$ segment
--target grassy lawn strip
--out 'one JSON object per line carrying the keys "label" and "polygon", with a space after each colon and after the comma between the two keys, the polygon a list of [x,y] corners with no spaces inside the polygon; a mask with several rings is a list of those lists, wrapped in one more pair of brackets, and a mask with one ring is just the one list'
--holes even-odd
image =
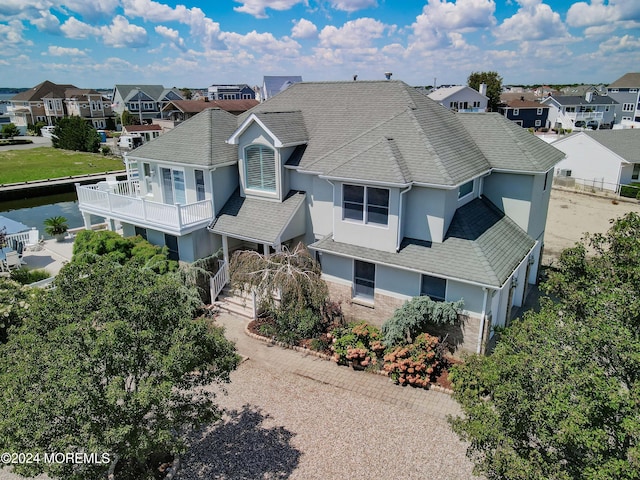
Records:
{"label": "grassy lawn strip", "polygon": [[0,185],[5,184],[72,176],[84,174],[99,173],[109,171],[124,170],[124,164],[120,158],[105,157],[101,154],[95,154],[63,150],[50,147],[41,147],[27,150],[9,150],[0,152]]}

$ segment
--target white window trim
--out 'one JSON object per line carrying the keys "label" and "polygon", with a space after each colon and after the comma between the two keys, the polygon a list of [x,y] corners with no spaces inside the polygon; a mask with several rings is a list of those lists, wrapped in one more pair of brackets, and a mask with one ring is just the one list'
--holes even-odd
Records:
{"label": "white window trim", "polygon": [[[279,189],[279,172],[280,168],[279,163],[279,152],[272,146],[258,143],[247,144],[242,150],[243,154],[243,184],[245,192],[254,192],[261,195],[267,195],[271,196],[278,195]],[[259,147],[265,149],[269,149],[273,151],[274,159],[274,181],[275,185],[273,190],[250,187],[248,184],[248,173],[247,169],[248,165],[246,153],[246,150],[252,147]]]}
{"label": "white window trim", "polygon": [[[475,179],[472,180],[468,182],[466,182],[458,187],[458,200],[461,201],[466,199],[474,194],[475,190]],[[460,196],[460,188],[468,184],[471,183],[472,187],[470,192],[462,196]]]}
{"label": "white window trim", "polygon": [[[377,275],[378,271],[377,265],[375,263],[362,260],[353,259],[352,264],[352,302],[362,304],[368,306],[374,306]],[[373,293],[372,297],[365,297],[356,295],[356,262],[358,261],[374,265],[373,289]]]}
{"label": "white window trim", "polygon": [[514,108],[512,114],[514,116],[518,116],[519,114],[519,108]]}
{"label": "white window trim", "polygon": [[542,115],[543,113],[543,108],[537,108],[536,113],[538,115]]}
{"label": "white window trim", "polygon": [[[389,229],[391,194],[390,189],[382,187],[377,187],[365,185],[349,183],[343,183],[341,191],[341,218],[343,222],[380,228],[385,229]],[[387,190],[389,193],[389,202],[387,206],[387,225],[368,221],[368,188],[377,188],[383,190]],[[344,186],[347,185],[356,186],[364,188],[363,201],[362,205],[363,207],[363,221],[345,218],[344,211],[345,211],[344,206],[345,201],[344,198]]]}
{"label": "white window trim", "polygon": [[439,277],[437,276],[424,273],[421,274],[418,281],[418,296],[429,296],[422,293],[422,289],[423,277],[426,276],[434,278],[438,278],[445,281],[445,287],[444,298],[440,299],[441,298],[434,299],[430,296],[428,297],[435,301],[446,301],[448,293],[449,283],[448,279],[443,277]]}

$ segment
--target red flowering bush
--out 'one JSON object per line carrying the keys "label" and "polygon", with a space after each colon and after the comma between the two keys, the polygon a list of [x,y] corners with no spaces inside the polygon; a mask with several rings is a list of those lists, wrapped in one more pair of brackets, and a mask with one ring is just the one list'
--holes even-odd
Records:
{"label": "red flowering bush", "polygon": [[434,382],[438,374],[444,365],[444,360],[438,338],[424,333],[418,336],[413,344],[397,347],[392,351],[384,356],[384,364],[383,369],[388,372],[393,381],[397,384],[424,388],[428,388],[430,383]]}

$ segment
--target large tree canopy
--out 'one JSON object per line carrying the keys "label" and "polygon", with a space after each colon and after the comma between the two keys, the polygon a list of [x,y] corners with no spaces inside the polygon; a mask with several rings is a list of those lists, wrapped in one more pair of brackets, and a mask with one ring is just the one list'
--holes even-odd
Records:
{"label": "large tree canopy", "polygon": [[497,108],[500,103],[500,96],[502,92],[502,78],[497,72],[492,71],[488,72],[474,72],[469,75],[467,82],[468,86],[478,91],[480,84],[483,83],[487,85],[487,90],[486,95],[489,99],[488,104],[490,111],[497,111]]}
{"label": "large tree canopy", "polygon": [[[224,338],[221,330],[193,318],[199,302],[197,294],[171,274],[160,275],[131,263],[121,265],[107,257],[90,264],[68,264],[55,279],[55,288],[45,293],[41,301],[31,306],[20,328],[12,331],[6,344],[0,347],[0,450],[12,452],[78,452],[117,455],[122,464],[133,471],[152,454],[164,451],[176,454],[184,449],[184,437],[189,430],[220,418],[211,384],[227,382],[238,361],[233,345]],[[43,470],[56,477],[71,479],[102,479],[108,464],[39,464],[21,465],[15,470],[32,474]]]}
{"label": "large tree canopy", "polygon": [[78,116],[62,117],[58,122],[53,133],[52,143],[53,147],[69,150],[95,153],[99,152],[101,139],[96,129],[85,120]]}
{"label": "large tree canopy", "polygon": [[554,303],[547,299],[539,313],[530,313],[507,329],[490,357],[468,357],[466,364],[454,369],[455,398],[460,402],[465,416],[451,420],[454,430],[469,443],[468,453],[476,461],[476,470],[490,479],[640,479],[640,325],[638,321],[640,309],[640,216],[631,213],[615,222],[607,234],[594,236],[562,254],[557,271],[551,275],[546,287],[558,300]]}

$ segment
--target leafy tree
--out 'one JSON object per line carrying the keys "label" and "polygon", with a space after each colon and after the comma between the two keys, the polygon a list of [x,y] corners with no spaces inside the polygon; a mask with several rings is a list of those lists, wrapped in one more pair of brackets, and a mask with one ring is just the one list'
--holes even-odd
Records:
{"label": "leafy tree", "polygon": [[23,320],[28,313],[31,306],[36,300],[38,290],[23,286],[15,281],[3,278],[0,278],[0,344],[6,343],[11,328],[21,325]]}
{"label": "leafy tree", "polygon": [[489,99],[488,104],[489,111],[497,111],[497,108],[500,104],[500,96],[502,92],[502,77],[498,75],[498,73],[494,71],[487,72],[475,72],[471,73],[467,80],[467,85],[473,89],[478,90],[481,83],[487,84],[487,91],[486,95]]}
{"label": "leafy tree", "polygon": [[62,117],[58,122],[53,133],[52,144],[54,148],[95,153],[99,151],[101,139],[96,129],[85,120],[78,116]]}
{"label": "leafy tree", "polygon": [[[129,263],[121,265],[107,257],[92,264],[68,263],[55,279],[55,288],[44,293],[42,300],[32,307],[22,326],[11,334],[7,343],[0,347],[0,444],[2,451],[107,453],[112,461],[117,454],[123,469],[118,478],[148,478],[140,472],[140,466],[153,454],[161,452],[179,453],[184,451],[186,435],[193,429],[221,418],[212,385],[229,382],[229,373],[239,364],[233,345],[224,338],[222,329],[208,325],[204,320],[192,320],[200,301],[196,294],[171,274],[160,275]],[[57,478],[93,480],[104,477],[108,464],[55,464],[35,463],[15,467],[16,472],[31,475],[43,471]]]}
{"label": "leafy tree", "polygon": [[140,123],[139,116],[133,114],[127,110],[123,110],[121,117],[121,122],[123,126],[135,125],[139,125]]}
{"label": "leafy tree", "polygon": [[192,99],[193,93],[191,89],[184,87],[185,88],[181,88],[180,91],[183,97],[187,100],[188,100]]}
{"label": "leafy tree", "polygon": [[164,273],[178,270],[178,262],[168,259],[168,251],[166,247],[156,246],[139,236],[133,237],[123,237],[115,232],[105,230],[99,231],[83,230],[76,235],[73,248],[73,262],[92,263],[96,261],[102,256],[107,256],[122,264],[130,261],[159,273]]}
{"label": "leafy tree", "polygon": [[16,125],[12,123],[9,123],[2,126],[2,137],[7,138],[12,138],[16,136],[20,135],[20,132]]}
{"label": "leafy tree", "polygon": [[615,221],[607,233],[594,235],[562,253],[557,271],[551,274],[545,288],[557,298],[556,304],[547,299],[539,313],[528,313],[505,331],[490,357],[469,357],[464,365],[455,367],[451,375],[455,386],[455,397],[461,405],[464,416],[452,420],[453,429],[469,443],[468,454],[476,461],[476,470],[490,479],[640,479],[640,333],[638,292],[640,285],[640,215],[631,213]]}
{"label": "leafy tree", "polygon": [[[230,264],[230,274],[233,285],[241,291],[255,291],[261,308],[272,315],[275,321],[276,336],[279,340],[294,344],[301,338],[308,338],[321,330],[323,326],[325,308],[328,298],[328,287],[321,277],[320,265],[312,258],[304,245],[300,242],[292,252],[284,246],[282,251],[266,256],[253,251],[239,251],[233,257]],[[279,296],[279,302],[274,298]]]}

